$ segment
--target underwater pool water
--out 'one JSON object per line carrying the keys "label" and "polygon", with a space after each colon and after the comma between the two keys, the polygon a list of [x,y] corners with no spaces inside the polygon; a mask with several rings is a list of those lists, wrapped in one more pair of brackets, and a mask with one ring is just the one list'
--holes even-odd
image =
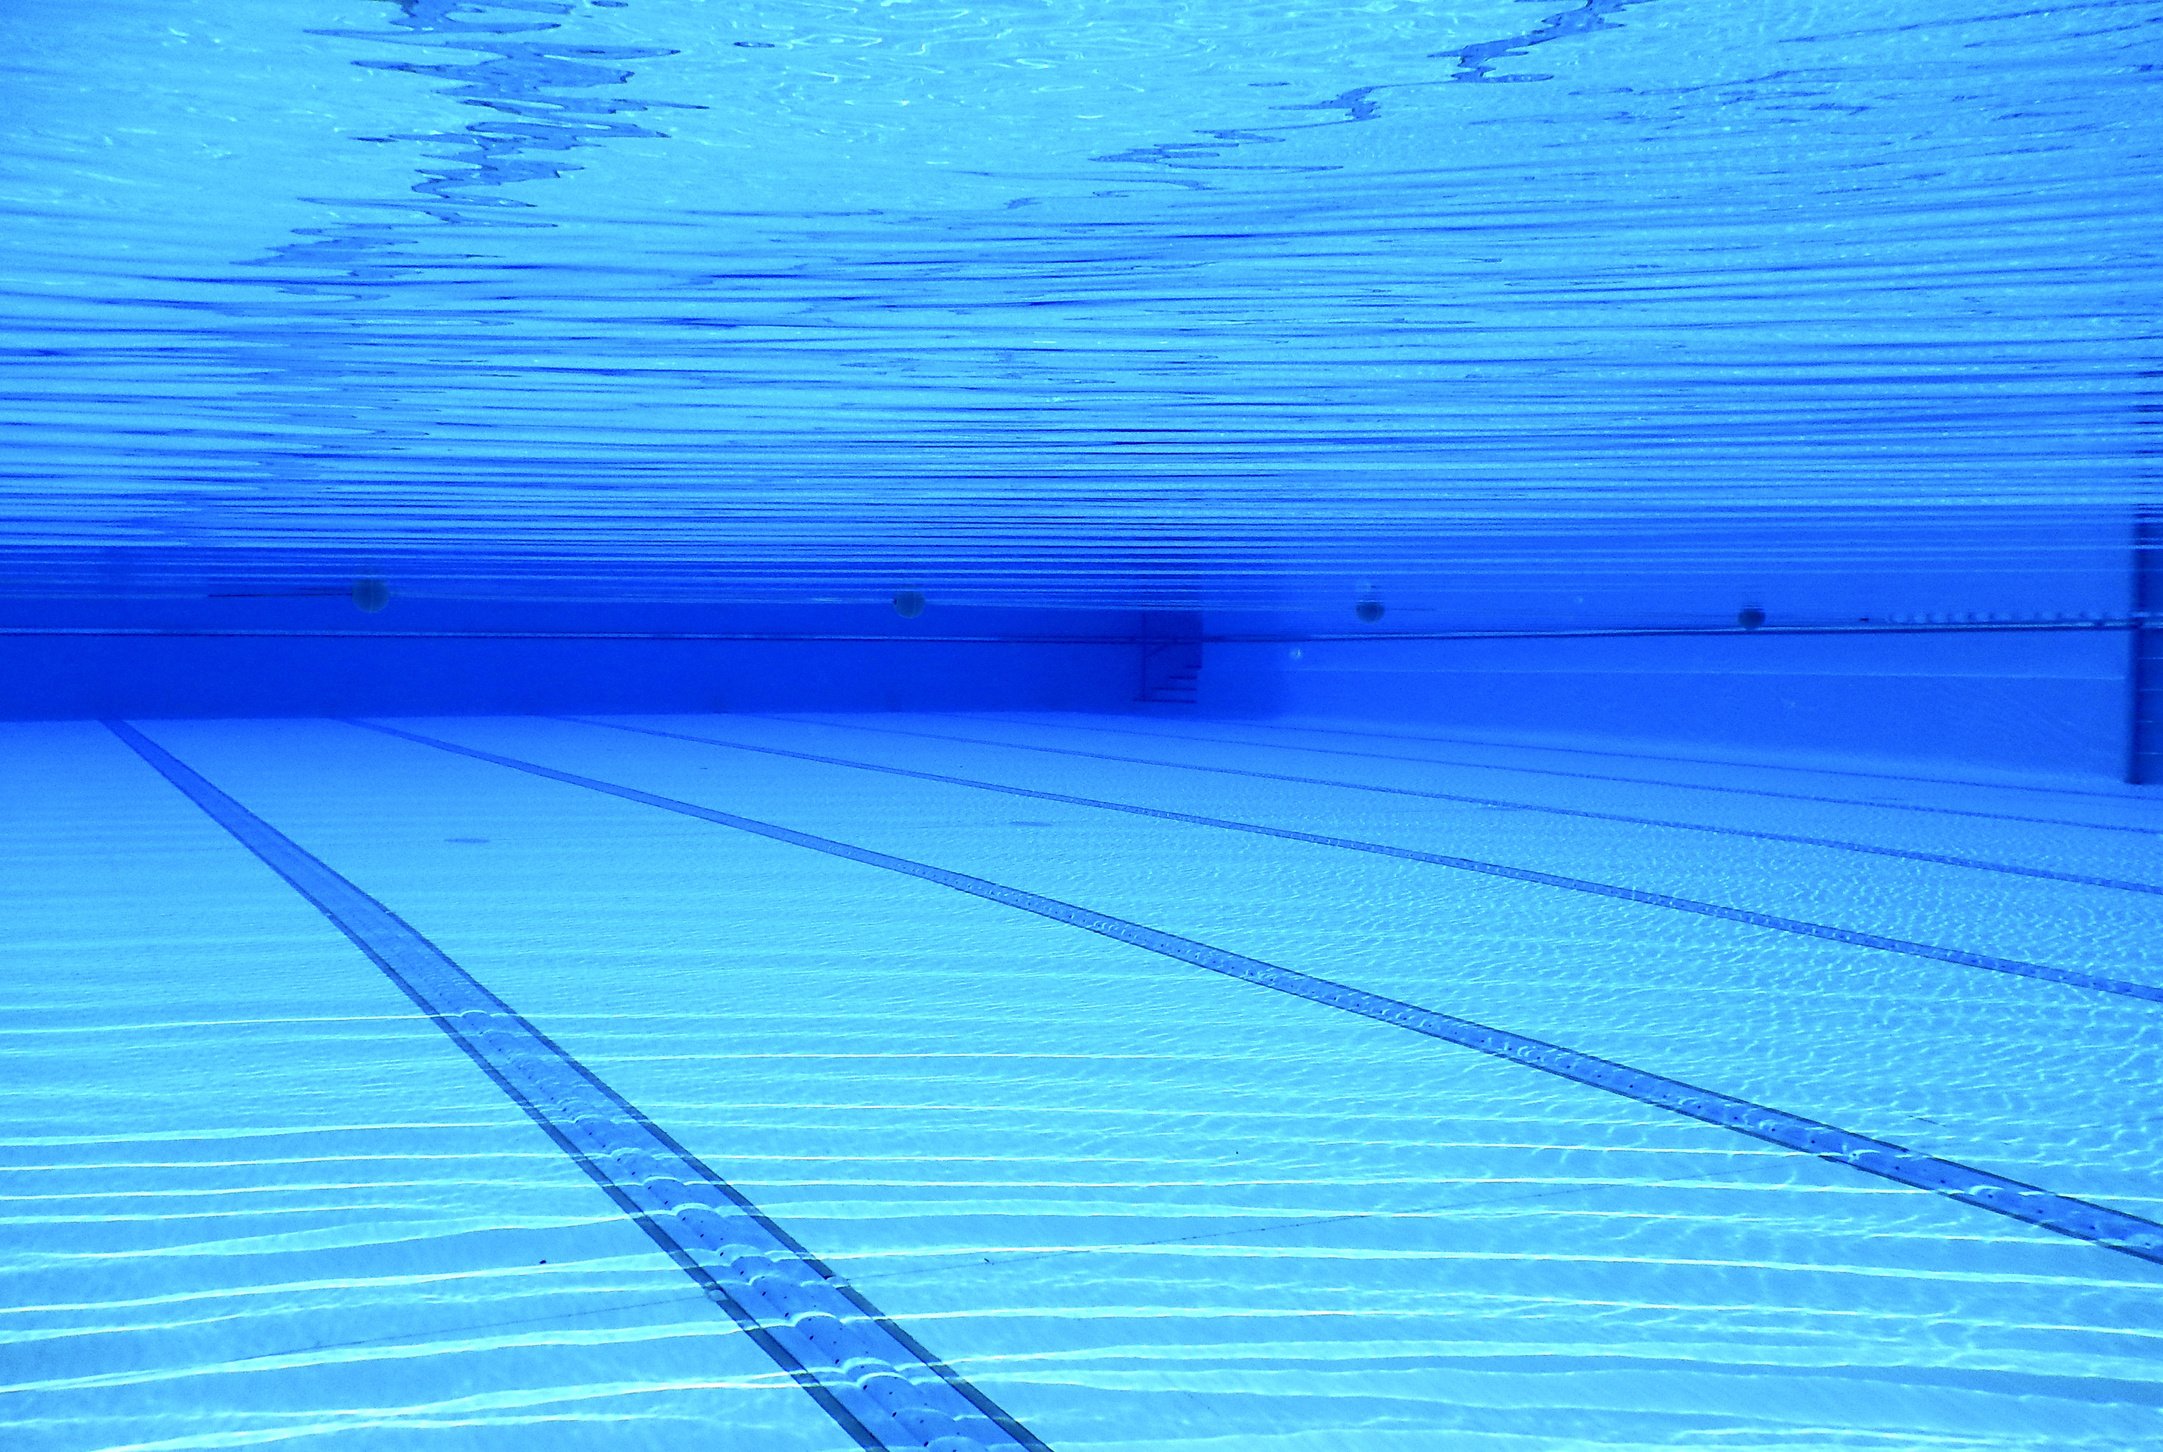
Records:
{"label": "underwater pool water", "polygon": [[1667,0],[1231,3],[711,3],[707,0],[191,0],[159,5],[15,0],[0,15],[5,246],[9,509],[0,580],[8,595],[334,593],[376,578],[402,598],[876,600],[913,588],[946,603],[1274,608],[1383,592],[1395,621],[1633,623],[1680,614],[1726,622],[1751,602],[1781,617],[2122,614],[2126,511],[2151,502],[2163,154],[2146,94],[2163,51],[2155,3],[1700,4]]}
{"label": "underwater pool water", "polygon": [[1431,1449],[2132,1449],[2163,1445],[2163,348],[2163,2],[1684,0],[985,0],[11,0],[0,8],[0,1447],[16,1452],[178,1452],[217,1448],[1421,1452]]}

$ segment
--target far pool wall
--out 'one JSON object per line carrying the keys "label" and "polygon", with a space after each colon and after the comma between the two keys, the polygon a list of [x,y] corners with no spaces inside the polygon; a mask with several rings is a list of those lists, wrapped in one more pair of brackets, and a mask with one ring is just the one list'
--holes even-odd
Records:
{"label": "far pool wall", "polygon": [[1211,644],[1203,674],[1202,710],[1234,714],[1333,717],[1488,732],[1606,735],[1732,751],[1792,751],[1949,762],[2109,778],[2124,776],[2129,746],[2129,634],[2122,629],[2072,632],[1817,636],[1759,633],[1661,638],[1420,641],[1387,639]]}
{"label": "far pool wall", "polygon": [[[2156,629],[2136,633],[2131,622],[2163,611],[2163,544],[2149,519],[2118,508],[1963,508],[1868,517],[1699,520],[1677,527],[1534,529],[1423,542],[1394,573],[1381,568],[1293,611],[1211,611],[1200,695],[1204,711],[1337,717],[1470,731],[1601,735],[1682,744],[1711,753],[1800,752],[1954,763],[2122,780],[2135,768],[2137,701],[2147,699],[2146,748],[2163,776],[2163,667]],[[1447,639],[1479,628],[1510,631],[1516,639]],[[1385,607],[1378,618],[1361,618],[1360,601]],[[2145,697],[2136,678],[2150,659]]]}
{"label": "far pool wall", "polygon": [[886,607],[652,607],[620,604],[548,605],[395,600],[378,613],[363,613],[343,596],[324,599],[0,602],[0,719],[22,718],[824,710],[1126,710],[1134,704],[1146,618],[1135,612],[940,609],[905,620]]}

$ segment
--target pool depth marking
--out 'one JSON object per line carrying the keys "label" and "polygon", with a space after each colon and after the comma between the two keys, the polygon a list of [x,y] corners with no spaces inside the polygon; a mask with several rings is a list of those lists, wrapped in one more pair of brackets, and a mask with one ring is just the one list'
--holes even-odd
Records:
{"label": "pool depth marking", "polygon": [[126,722],[105,723],[122,741],[324,914],[587,1173],[649,1237],[859,1444],[881,1452],[1049,1449],[975,1387],[959,1377],[628,1101],[523,1018],[409,924]]}
{"label": "pool depth marking", "polygon": [[375,722],[350,723],[428,747],[929,882],[1071,926],[1235,979],[1454,1044],[1960,1202],[2163,1266],[2163,1225],[2003,1176],[1537,1039],[1338,983],[1035,893],[860,846]]}
{"label": "pool depth marking", "polygon": [[1051,802],[1361,852],[1658,907],[1828,941],[2163,1003],[2163,986],[1927,944],[1530,869],[1373,842],[1049,791],[763,745],[753,745],[646,727],[569,716],[567,722],[897,776]]}
{"label": "pool depth marking", "polygon": [[[777,715],[767,719],[846,730],[1212,774],[1509,809],[1549,815],[1814,847],[2161,896],[2162,885],[1829,838],[1656,818],[1441,791],[1118,754],[1037,743],[977,738],[891,726],[876,726],[811,717]],[[1265,743],[1238,742],[1264,750],[1275,749]],[[1160,735],[1159,740],[1205,740]],[[1110,728],[1072,727],[1078,731]]]}

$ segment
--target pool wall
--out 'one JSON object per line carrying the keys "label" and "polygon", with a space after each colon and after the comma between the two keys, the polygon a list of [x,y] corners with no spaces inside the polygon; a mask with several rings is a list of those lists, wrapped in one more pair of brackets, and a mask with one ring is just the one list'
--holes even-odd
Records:
{"label": "pool wall", "polygon": [[1946,629],[1864,635],[1736,633],[1662,637],[1310,642],[1299,646],[1225,645],[1211,648],[1204,703],[1230,710],[1263,702],[1284,714],[1417,722],[1503,732],[1584,733],[1752,749],[1967,761],[2017,769],[2116,777],[2128,761],[2128,635],[2122,630],[1963,633]]}
{"label": "pool wall", "polygon": [[[194,590],[0,600],[0,719],[605,711],[1040,710],[1352,718],[1489,732],[1602,735],[1752,751],[1878,756],[2119,779],[2154,780],[2163,728],[2157,645],[2157,551],[2140,517],[1999,518],[1968,510],[1939,520],[1769,532],[1745,522],[1633,533],[1585,528],[1424,544],[1334,585],[1302,572],[1299,558],[1251,560],[1237,592],[1197,578],[1177,604],[1152,608],[1061,608],[984,603],[1032,599],[1029,579],[937,580],[911,616],[886,599],[774,604],[592,598],[529,600],[357,595],[350,579],[272,594],[208,577]],[[1104,597],[1145,592],[1107,580]]]}
{"label": "pool wall", "polygon": [[1264,613],[955,610],[912,621],[870,607],[788,610],[413,604],[358,626],[350,602],[325,600],[218,609],[215,602],[55,612],[0,638],[0,718],[590,711],[1079,710],[1357,718],[1486,731],[1606,735],[1733,748],[1962,761],[2014,769],[2104,777],[2125,775],[2135,748],[2135,643],[2124,626],[1995,628],[1942,625],[1854,632],[1704,627],[1704,633],[1449,639],[1400,630],[1361,635],[1339,621]]}
{"label": "pool wall", "polygon": [[710,608],[614,604],[540,605],[516,602],[400,601],[374,615],[362,614],[345,598],[269,601],[79,601],[1,617],[0,719],[53,719],[90,716],[282,716],[379,712],[433,714],[588,710],[765,711],[792,709],[1121,709],[1133,703],[1142,620],[1133,611],[951,611],[907,621],[885,607]]}

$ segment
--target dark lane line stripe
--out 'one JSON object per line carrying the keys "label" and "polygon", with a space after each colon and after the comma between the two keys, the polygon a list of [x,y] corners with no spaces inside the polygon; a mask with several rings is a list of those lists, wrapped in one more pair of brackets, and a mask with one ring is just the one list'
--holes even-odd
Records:
{"label": "dark lane line stripe", "polygon": [[1524,751],[1663,762],[1694,767],[1770,771],[1847,777],[1924,786],[1958,787],[2033,793],[2051,797],[2080,798],[2139,805],[2144,799],[2130,791],[2108,791],[2017,782],[2001,782],[1846,768],[1746,761],[1651,752],[1638,752],[1468,737],[1444,737],[1298,724],[1275,720],[1251,723],[1256,729],[1426,744],[1461,745],[1504,751]]}
{"label": "dark lane line stripe", "polygon": [[2163,987],[2075,970],[1959,950],[1529,869],[1361,840],[1048,791],[774,747],[753,745],[589,718],[559,718],[579,724],[916,779],[1022,797],[1373,854],[1668,909],[1813,938],[2163,1003]]}
{"label": "dark lane line stripe", "polygon": [[1076,748],[960,736],[889,726],[875,726],[810,717],[775,716],[770,719],[839,729],[1171,769],[1524,811],[1548,815],[1814,847],[2161,896],[2163,886],[1977,859],[1808,836],[1643,817],[1464,794],[1135,756]]}
{"label": "dark lane line stripe", "polygon": [[2163,1225],[1976,1168],[1542,1041],[1327,980],[1017,888],[820,836],[390,726],[358,721],[351,723],[406,741],[933,883],[1261,987],[1464,1047],[1979,1208],[2163,1266]]}
{"label": "dark lane line stripe", "polygon": [[107,728],[326,916],[528,1115],[696,1284],[861,1447],[888,1452],[939,1447],[1049,1451],[985,1395],[938,1360],[717,1174],[384,905],[324,864],[132,726],[112,720]]}
{"label": "dark lane line stripe", "polygon": [[1559,768],[1466,761],[1294,743],[1269,743],[1180,732],[1146,731],[1099,725],[1067,724],[1054,728],[1196,743],[1236,745],[1263,750],[1294,751],[1409,764],[1490,771],[1728,795],[1799,801],[1881,811],[1899,811],[2150,836],[2163,835],[2163,828],[2043,817],[1895,802],[1874,802],[1765,788],[1751,788],[1642,778]]}

